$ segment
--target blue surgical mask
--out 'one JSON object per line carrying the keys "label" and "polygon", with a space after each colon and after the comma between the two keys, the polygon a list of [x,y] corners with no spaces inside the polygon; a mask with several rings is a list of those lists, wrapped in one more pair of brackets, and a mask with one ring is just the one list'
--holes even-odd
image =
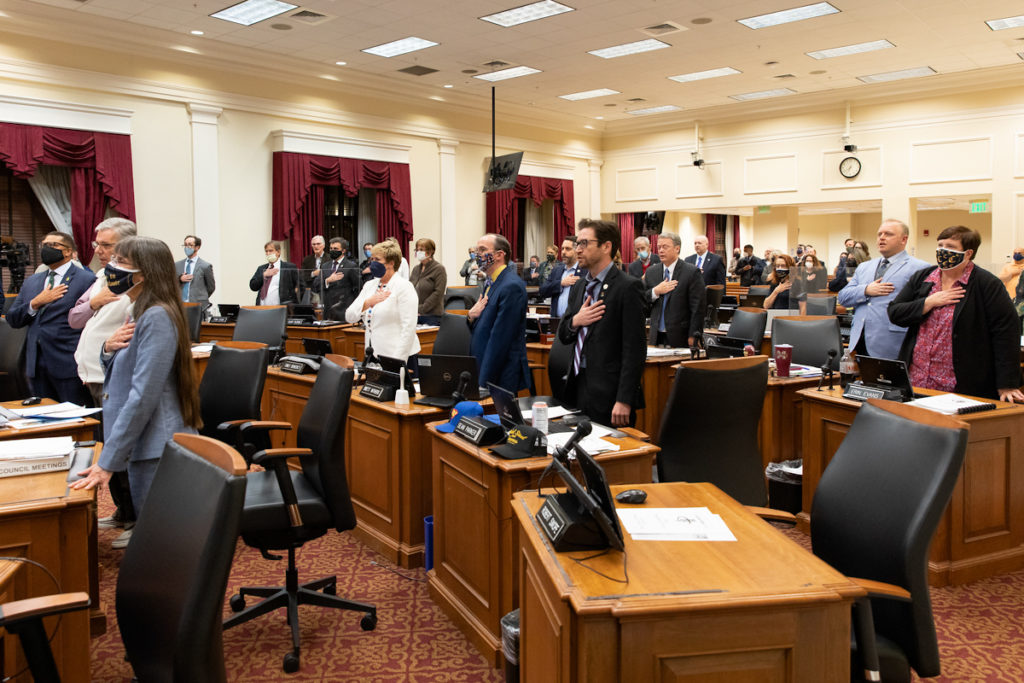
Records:
{"label": "blue surgical mask", "polygon": [[1013,254],[1013,260],[1015,261],[1019,261],[1024,260],[1024,254],[1018,252]]}
{"label": "blue surgical mask", "polygon": [[645,250],[642,250],[638,252],[638,257],[642,260],[647,260],[649,256],[649,252]]}
{"label": "blue surgical mask", "polygon": [[117,267],[110,263],[105,268],[105,274],[107,281],[107,285],[110,292],[116,295],[122,295],[134,286],[133,276],[139,270],[131,270]]}
{"label": "blue surgical mask", "polygon": [[372,253],[370,249],[364,249],[364,254],[365,258],[369,259],[371,257],[371,253]]}
{"label": "blue surgical mask", "polygon": [[384,264],[377,261],[371,261],[368,267],[373,278],[379,278],[383,277],[386,273],[386,268]]}
{"label": "blue surgical mask", "polygon": [[194,247],[190,247],[186,246],[185,248],[184,246],[184,252],[186,256],[186,257],[190,258],[194,255],[195,251]]}

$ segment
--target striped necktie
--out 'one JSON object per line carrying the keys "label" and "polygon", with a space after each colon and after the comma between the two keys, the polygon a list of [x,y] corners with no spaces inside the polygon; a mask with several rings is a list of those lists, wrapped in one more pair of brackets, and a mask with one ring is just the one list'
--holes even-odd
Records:
{"label": "striped necktie", "polygon": [[[581,368],[582,356],[582,351],[585,340],[589,332],[589,325],[580,329],[578,333],[574,353],[574,374],[579,374]],[[600,280],[594,279],[587,285],[584,302],[588,296],[592,302],[595,302],[598,289],[601,283]]]}
{"label": "striped necktie", "polygon": [[[189,299],[190,285],[190,281],[186,281],[184,285],[182,293],[182,300],[186,303]],[[192,272],[192,263],[191,259],[186,259],[185,274],[189,276]]]}

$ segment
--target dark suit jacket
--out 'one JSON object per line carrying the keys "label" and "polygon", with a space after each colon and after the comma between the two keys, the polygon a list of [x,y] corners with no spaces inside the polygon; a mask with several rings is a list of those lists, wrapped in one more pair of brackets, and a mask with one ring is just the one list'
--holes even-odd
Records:
{"label": "dark suit jacket", "polygon": [[529,266],[525,266],[522,272],[522,278],[527,286],[539,286],[543,281],[539,265],[535,268]]}
{"label": "dark suit jacket", "polygon": [[329,258],[321,265],[322,275],[313,282],[312,290],[321,295],[325,313],[328,318],[334,320],[344,320],[346,310],[357,297],[361,289],[362,281],[358,264],[353,260],[344,256],[339,267],[344,276],[342,280],[327,284],[326,279],[332,272],[334,262]]}
{"label": "dark suit jacket", "polygon": [[673,347],[688,347],[688,338],[702,332],[706,305],[706,289],[703,279],[695,266],[678,259],[673,266],[671,279],[678,281],[676,288],[668,295],[659,296],[657,300],[651,302],[651,293],[654,287],[664,280],[664,265],[660,263],[649,267],[644,277],[645,297],[650,309],[650,327],[648,338],[650,345],[656,343],[659,325],[663,315],[669,345]]}
{"label": "dark suit jacket", "polygon": [[[644,274],[643,265],[640,259],[638,258],[628,264],[627,270],[630,275],[639,279],[643,279]],[[657,264],[660,264],[660,258],[657,253],[652,253],[650,257],[650,261],[648,266],[648,270]]]}
{"label": "dark suit jacket", "polygon": [[[706,254],[702,268],[705,285],[726,284],[726,264],[720,256],[709,250]],[[685,262],[696,265],[697,260],[697,255],[693,254],[685,258]]]}
{"label": "dark suit jacket", "polygon": [[488,291],[488,302],[481,315],[469,325],[472,331],[471,354],[477,358],[479,366],[479,384],[484,387],[489,381],[514,393],[531,386],[525,343],[525,326],[527,307],[527,296],[524,283],[518,276],[514,267],[510,266],[503,270]]}
{"label": "dark suit jacket", "polygon": [[[280,304],[297,303],[297,294],[300,284],[299,271],[295,264],[285,261],[278,261],[281,270],[279,281]],[[264,263],[258,267],[249,284],[252,291],[257,292],[255,305],[259,305],[259,292],[263,283],[263,274],[270,264]]]}
{"label": "dark suit jacket", "polygon": [[[953,321],[952,354],[957,393],[997,399],[999,389],[1017,388],[1021,385],[1019,333],[1019,320],[1001,280],[976,264],[966,286],[966,295],[955,305]],[[933,266],[916,272],[888,306],[889,319],[893,324],[909,328],[898,355],[909,367],[912,361],[920,326],[927,316],[923,313],[924,301],[933,286],[924,280],[937,266]]]}
{"label": "dark suit jacket", "polygon": [[[645,407],[641,382],[646,358],[645,316],[644,291],[641,281],[612,266],[598,295],[606,307],[603,317],[592,325],[584,341],[582,352],[586,359],[587,395],[585,405],[576,406],[592,419],[610,425],[611,410],[616,402],[626,403],[635,410]],[[585,277],[581,277],[571,290],[567,312],[561,318],[558,330],[558,340],[564,345],[575,346],[579,330],[572,330],[572,317],[582,308],[587,281]],[[571,404],[576,402],[572,364],[571,360],[568,365],[567,381],[563,398]]]}
{"label": "dark suit jacket", "polygon": [[26,346],[26,374],[30,379],[36,376],[37,365],[44,365],[50,376],[59,379],[78,378],[77,363],[74,358],[82,330],[72,329],[68,322],[68,314],[78,300],[95,282],[96,276],[90,271],[71,265],[59,283],[69,287],[63,297],[47,305],[34,316],[29,315],[29,302],[44,289],[49,271],[34,274],[25,280],[18,296],[6,314],[7,323],[13,328],[28,327]]}
{"label": "dark suit jacket", "polygon": [[[300,268],[300,279],[303,287],[315,291],[320,291],[314,285],[314,281],[311,272],[317,269],[316,262],[316,258],[315,254],[311,253],[302,260]],[[330,256],[326,250],[321,256],[322,264],[329,264],[331,260]]]}

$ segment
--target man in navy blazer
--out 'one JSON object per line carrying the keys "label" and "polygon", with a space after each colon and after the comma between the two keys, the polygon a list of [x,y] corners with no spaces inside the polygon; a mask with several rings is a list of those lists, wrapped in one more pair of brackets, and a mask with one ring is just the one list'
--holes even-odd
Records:
{"label": "man in navy blazer", "polygon": [[888,218],[878,227],[877,242],[880,256],[859,265],[853,277],[837,296],[838,303],[848,308],[854,308],[854,319],[848,346],[859,354],[896,360],[908,329],[891,323],[888,314],[888,305],[904,287],[914,273],[931,265],[921,260],[910,256],[905,250],[909,235],[909,227],[903,222]]}
{"label": "man in navy blazer", "polygon": [[694,241],[695,254],[688,256],[684,261],[695,265],[701,271],[706,286],[719,284],[724,286],[726,282],[726,265],[721,257],[708,249],[709,243],[706,236],[697,236]]}
{"label": "man in navy blazer", "polygon": [[295,264],[281,260],[281,243],[272,240],[265,244],[266,263],[259,266],[250,281],[250,290],[257,292],[256,305],[282,305],[298,302],[298,291],[300,284],[299,271]]}
{"label": "man in navy blazer", "polygon": [[542,299],[551,297],[550,315],[554,318],[560,317],[567,308],[570,289],[584,272],[577,262],[575,246],[575,236],[569,235],[563,242],[561,246],[561,260],[552,270],[544,284],[539,288],[539,295]]}
{"label": "man in navy blazer", "polygon": [[95,275],[72,264],[72,255],[77,250],[72,236],[55,230],[44,237],[41,247],[41,257],[48,270],[33,275],[25,281],[18,296],[7,313],[7,322],[13,328],[28,327],[26,351],[26,373],[34,394],[61,402],[67,401],[83,405],[89,403],[89,394],[78,375],[78,369],[74,354],[79,342],[81,330],[73,329],[68,322],[69,311],[95,281]]}
{"label": "man in navy blazer", "polygon": [[515,268],[508,266],[512,248],[505,238],[497,234],[489,233],[481,237],[477,244],[478,260],[481,270],[487,275],[482,296],[468,312],[467,317],[472,333],[471,352],[478,360],[480,386],[486,386],[487,381],[515,393],[530,386],[530,378],[525,343],[525,326],[527,307],[527,296],[524,283],[518,276]]}

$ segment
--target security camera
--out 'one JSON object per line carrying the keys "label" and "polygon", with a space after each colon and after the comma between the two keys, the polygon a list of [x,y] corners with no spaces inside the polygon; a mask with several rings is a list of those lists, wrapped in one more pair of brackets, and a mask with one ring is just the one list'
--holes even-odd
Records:
{"label": "security camera", "polygon": [[848,144],[844,145],[844,151],[848,153],[853,153],[857,151],[857,146],[853,144]]}
{"label": "security camera", "polygon": [[693,165],[697,167],[702,169],[705,165],[705,161],[699,158],[693,161]]}

